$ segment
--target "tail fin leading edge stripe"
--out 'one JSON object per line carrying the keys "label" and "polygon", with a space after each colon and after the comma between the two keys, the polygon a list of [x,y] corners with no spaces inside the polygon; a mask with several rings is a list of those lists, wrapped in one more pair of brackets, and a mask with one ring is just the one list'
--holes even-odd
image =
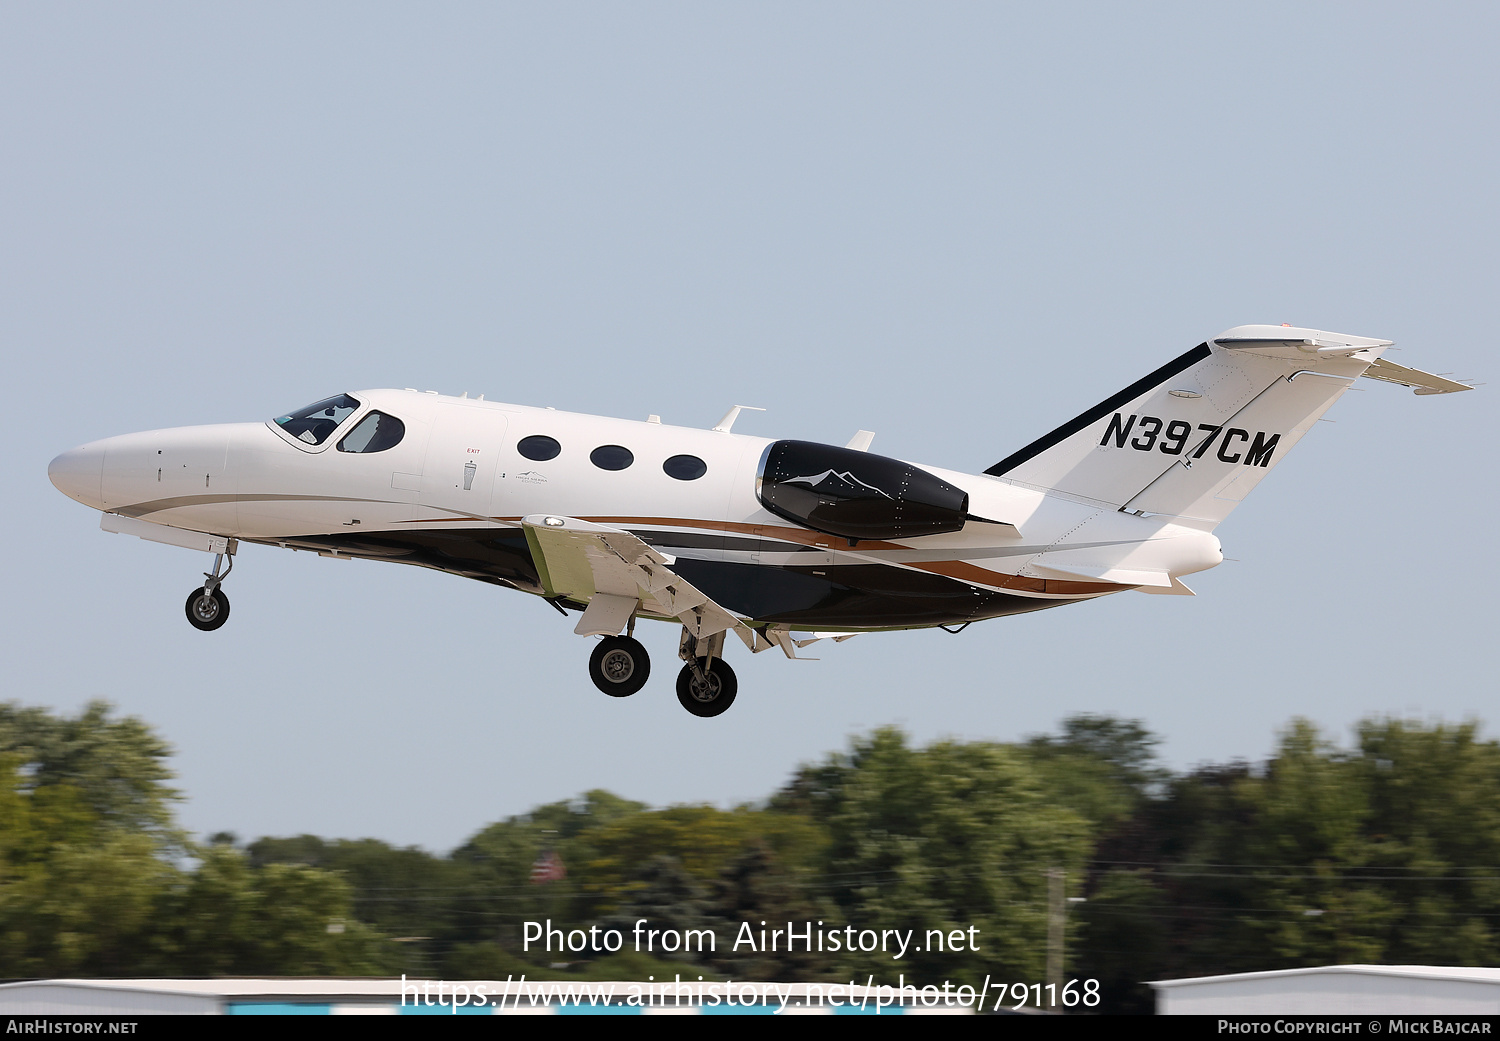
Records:
{"label": "tail fin leading edge stripe", "polygon": [[1021,449],[984,471],[987,476],[1003,477],[1012,469],[1053,447],[1128,403],[1210,356],[1212,350],[1205,341],[1075,418]]}

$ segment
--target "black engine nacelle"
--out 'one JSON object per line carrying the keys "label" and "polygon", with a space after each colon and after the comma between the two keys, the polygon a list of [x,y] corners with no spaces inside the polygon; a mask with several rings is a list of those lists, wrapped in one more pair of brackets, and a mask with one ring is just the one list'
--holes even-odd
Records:
{"label": "black engine nacelle", "polygon": [[968,513],[968,494],[926,471],[902,461],[856,450],[794,440],[772,442],[763,456],[757,479],[759,500],[768,511],[818,531],[852,540],[881,540],[907,538],[957,531],[963,527]]}

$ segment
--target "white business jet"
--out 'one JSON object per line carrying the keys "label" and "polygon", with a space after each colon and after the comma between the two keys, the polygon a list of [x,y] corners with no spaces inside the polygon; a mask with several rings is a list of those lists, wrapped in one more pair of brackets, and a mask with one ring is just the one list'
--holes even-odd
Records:
{"label": "white business jet", "polygon": [[1048,608],[1123,591],[1192,595],[1182,578],[1223,560],[1214,529],[1356,379],[1364,375],[1437,395],[1470,387],[1382,360],[1388,341],[1282,326],[1243,326],[1192,349],[977,476],[870,454],[871,433],[861,430],[846,447],[734,434],[737,405],[711,431],[599,417],[414,391],[382,390],[341,394],[270,421],[161,430],[109,438],[65,452],[50,463],[49,477],[62,492],[104,513],[103,529],[213,553],[213,569],[185,603],[188,620],[200,630],[216,630],[230,614],[223,586],[240,542],[419,565],[541,596],[562,612],[582,610],[574,632],[599,638],[589,662],[592,681],[609,696],[630,696],[645,685],[651,664],[632,632],[639,617],[680,623],[678,699],[695,716],[718,716],[736,698],[736,675],[721,656],[728,633],[754,652],[777,647],[789,658],[809,642],[871,631],[939,626],[955,631],[976,621]]}

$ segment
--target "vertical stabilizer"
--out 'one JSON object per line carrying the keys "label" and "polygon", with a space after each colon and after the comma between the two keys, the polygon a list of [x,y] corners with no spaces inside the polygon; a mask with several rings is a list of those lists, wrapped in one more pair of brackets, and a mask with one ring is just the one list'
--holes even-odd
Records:
{"label": "vertical stabilizer", "polygon": [[1358,377],[1375,361],[1390,342],[1308,329],[1274,326],[1241,326],[1191,350],[984,472],[1046,491],[1061,492],[1125,510],[1182,517],[1209,528],[1221,521]]}

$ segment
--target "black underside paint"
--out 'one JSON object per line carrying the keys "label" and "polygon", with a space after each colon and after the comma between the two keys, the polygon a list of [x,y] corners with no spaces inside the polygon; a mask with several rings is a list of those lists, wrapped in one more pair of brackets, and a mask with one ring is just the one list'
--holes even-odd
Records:
{"label": "black underside paint", "polygon": [[[792,625],[812,630],[948,625],[1039,610],[1069,602],[1013,595],[978,588],[961,581],[921,571],[876,564],[801,566],[796,567],[678,558],[671,568],[717,603],[754,621]],[[290,546],[336,552],[340,555],[412,564],[532,592],[539,591],[539,578],[523,532],[490,528],[302,536],[276,541]],[[721,536],[653,531],[637,533],[664,550],[697,548],[705,537],[723,545]],[[781,553],[807,548],[777,541],[734,538],[735,547]]]}
{"label": "black underside paint", "polygon": [[299,536],[274,542],[296,547],[333,551],[340,555],[424,566],[484,581],[530,590],[540,589],[540,580],[524,534],[517,529],[479,529],[388,531],[353,534]]}
{"label": "black underside paint", "polygon": [[1107,415],[1209,356],[1211,348],[1204,342],[1051,432],[984,471],[988,476],[1002,476],[1015,467],[1065,440]]}
{"label": "black underside paint", "polygon": [[828,566],[825,575],[814,574],[812,569],[696,560],[679,558],[673,569],[724,607],[759,621],[780,623],[815,629],[866,628],[950,624],[1056,607],[1059,602],[992,592],[939,576],[883,565]]}

